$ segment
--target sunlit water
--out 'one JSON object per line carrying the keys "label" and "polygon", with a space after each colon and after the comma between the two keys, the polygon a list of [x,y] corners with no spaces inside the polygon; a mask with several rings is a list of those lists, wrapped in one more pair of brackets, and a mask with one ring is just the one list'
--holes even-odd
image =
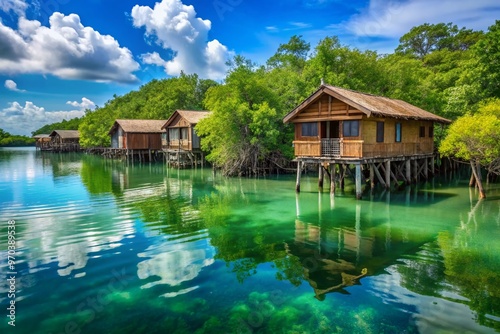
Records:
{"label": "sunlit water", "polygon": [[[476,193],[468,188],[465,173],[463,182],[450,176],[399,192],[366,194],[362,201],[355,200],[351,187],[333,197],[317,191],[317,180],[312,176],[303,177],[301,195],[295,196],[293,175],[253,179],[226,179],[207,170],[169,170],[160,164],[130,166],[92,156],[72,154],[42,154],[31,149],[0,149],[0,230],[1,270],[0,299],[0,333],[400,333],[488,333],[500,330],[500,185],[488,185],[488,199],[478,202]],[[9,270],[8,261],[8,220],[15,220],[15,329],[9,323]]]}

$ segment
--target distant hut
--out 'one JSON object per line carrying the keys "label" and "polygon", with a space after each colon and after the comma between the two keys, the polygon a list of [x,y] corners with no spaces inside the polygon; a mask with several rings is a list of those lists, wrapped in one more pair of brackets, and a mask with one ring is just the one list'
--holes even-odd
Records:
{"label": "distant hut", "polygon": [[53,151],[62,152],[73,152],[80,151],[79,138],[80,138],[79,131],[75,130],[55,130],[49,135],[51,139],[49,145],[49,149]]}
{"label": "distant hut", "polygon": [[49,134],[39,134],[32,137],[35,139],[35,143],[36,149],[43,150],[49,149],[51,138]]}
{"label": "distant hut", "polygon": [[[295,139],[293,143],[299,170],[306,163],[320,164],[320,185],[322,186],[323,169],[328,165],[340,164],[344,169],[349,165],[356,165],[357,196],[361,197],[361,165],[366,165],[370,171],[373,186],[375,177],[388,188],[395,179],[403,180],[408,183],[417,179],[422,172],[427,178],[430,158],[433,164],[434,152],[434,123],[448,124],[450,121],[403,101],[354,91],[328,85],[322,85],[314,93],[283,118],[283,122],[295,124]],[[405,162],[406,173],[401,172],[403,168],[399,166],[397,170],[391,170],[391,162]],[[298,172],[297,191],[300,191],[299,176]],[[385,178],[380,177],[380,169]],[[332,191],[335,186],[332,181]]]}
{"label": "distant hut", "polygon": [[115,121],[109,132],[111,139],[111,147],[132,150],[161,150],[162,148],[161,136],[163,132],[162,127],[166,120],[137,120],[131,119],[125,120],[121,119]]}
{"label": "distant hut", "polygon": [[210,115],[210,111],[200,111],[176,110],[164,124],[162,127],[165,131],[163,144],[164,148],[167,153],[167,161],[171,162],[173,161],[179,165],[203,163],[204,157],[200,143],[200,138],[196,133],[194,128],[197,123]]}

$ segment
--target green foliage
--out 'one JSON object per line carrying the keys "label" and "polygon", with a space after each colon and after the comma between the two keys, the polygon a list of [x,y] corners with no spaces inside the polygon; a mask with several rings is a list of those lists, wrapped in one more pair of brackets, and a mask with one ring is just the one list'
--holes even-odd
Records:
{"label": "green foliage", "polygon": [[293,35],[287,44],[280,44],[276,53],[267,61],[267,65],[271,68],[288,67],[292,69],[297,72],[301,72],[305,66],[308,54],[310,50],[310,44],[304,41],[301,36]]}
{"label": "green foliage", "polygon": [[0,129],[0,147],[5,147],[5,146],[9,147],[20,146],[32,146],[35,142],[35,140],[29,137],[20,135],[13,135],[7,132],[2,129]]}
{"label": "green foliage", "polygon": [[481,33],[463,28],[459,30],[457,26],[451,23],[445,24],[446,23],[430,24],[426,23],[422,25],[414,27],[407,33],[400,38],[400,45],[397,47],[396,52],[411,55],[421,59],[432,52],[447,49],[453,51],[461,51],[469,49],[473,45],[481,38]]}
{"label": "green foliage", "polygon": [[205,102],[208,109],[212,111],[212,115],[199,123],[195,129],[202,138],[202,148],[210,153],[206,158],[216,165],[222,168],[224,174],[229,175],[257,174],[260,166],[274,153],[279,153],[279,148],[286,137],[280,129],[285,127],[279,125],[284,114],[279,112],[279,98],[270,88],[266,81],[266,73],[263,67],[255,69],[252,63],[241,57],[235,57],[234,66],[227,77],[225,85],[214,87],[208,90]]}
{"label": "green foliage", "polygon": [[167,119],[176,109],[195,110],[199,110],[203,109],[203,100],[205,93],[209,88],[217,85],[217,83],[211,80],[199,79],[197,75],[188,75],[182,74],[178,77],[161,80],[154,80],[141,87],[138,91],[132,91],[123,96],[115,96],[102,107],[86,114],[79,127],[80,135],[80,143],[82,147],[105,146],[110,146],[110,136],[107,134],[116,119]]}
{"label": "green foliage", "polygon": [[480,74],[479,79],[482,87],[485,91],[486,97],[500,97],[500,20],[497,20],[494,25],[490,26],[487,33],[485,35],[476,45],[474,49],[476,56],[479,60],[479,67],[478,69]]}
{"label": "green foliage", "polygon": [[477,113],[473,115],[468,114],[457,119],[449,128],[448,134],[441,144],[439,149],[442,154],[446,156],[454,156],[469,161],[474,161],[479,162],[482,166],[487,166],[500,157],[500,117],[498,117],[500,106],[499,100],[497,99],[482,105]]}
{"label": "green foliage", "polygon": [[52,131],[57,130],[78,130],[78,128],[83,119],[83,117],[79,118],[75,118],[68,120],[64,120],[60,122],[53,123],[45,125],[42,127],[32,132],[33,137],[34,136],[40,134],[50,134]]}

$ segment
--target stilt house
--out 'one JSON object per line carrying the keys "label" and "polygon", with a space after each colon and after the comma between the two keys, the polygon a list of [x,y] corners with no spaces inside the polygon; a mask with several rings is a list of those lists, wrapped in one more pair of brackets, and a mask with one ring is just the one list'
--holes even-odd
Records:
{"label": "stilt house", "polygon": [[200,139],[194,129],[195,125],[201,120],[209,115],[210,111],[198,111],[176,110],[161,128],[166,130],[166,136],[164,142],[166,149],[179,149],[187,151],[193,151],[200,150]]}
{"label": "stilt house", "polygon": [[108,133],[111,137],[111,147],[116,149],[137,150],[162,150],[162,142],[161,137],[163,132],[161,128],[165,122],[164,120],[134,120],[131,119],[127,120],[116,120]]}
{"label": "stilt house", "polygon": [[[296,157],[299,167],[304,163],[318,163],[324,165],[341,164],[345,165],[354,164],[358,169],[363,165],[376,169],[371,173],[378,176],[380,164],[389,162],[389,169],[385,166],[380,167],[386,175],[385,179],[377,178],[390,188],[391,176],[390,161],[405,161],[407,174],[400,173],[404,181],[409,182],[412,177],[409,167],[410,161],[418,162],[412,178],[417,178],[420,173],[428,174],[428,158],[433,158],[434,150],[434,123],[448,124],[450,121],[403,101],[354,91],[328,85],[322,85],[314,93],[283,118],[285,123],[293,123],[295,127],[295,139],[293,143]],[[398,173],[393,171],[395,178]],[[420,170],[419,164],[424,165]]]}
{"label": "stilt house", "polygon": [[165,130],[163,143],[164,149],[167,153],[167,161],[181,165],[190,164],[192,165],[198,162],[203,163],[204,158],[201,150],[200,139],[194,128],[197,123],[210,115],[210,111],[198,111],[176,110],[161,128]]}
{"label": "stilt house", "polygon": [[51,138],[49,134],[39,134],[32,137],[37,141],[35,142],[36,148],[36,149],[45,150],[49,148],[50,144]]}
{"label": "stilt house", "polygon": [[49,135],[51,139],[49,145],[49,150],[61,152],[72,152],[80,150],[79,139],[80,138],[79,131],[75,130],[55,130]]}

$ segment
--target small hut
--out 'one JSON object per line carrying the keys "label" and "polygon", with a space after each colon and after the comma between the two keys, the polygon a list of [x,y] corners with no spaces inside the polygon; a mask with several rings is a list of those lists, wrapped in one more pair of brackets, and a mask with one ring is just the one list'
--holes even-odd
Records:
{"label": "small hut", "polygon": [[32,137],[35,139],[35,145],[37,150],[46,150],[49,148],[50,144],[51,138],[49,134],[39,134]]}
{"label": "small hut", "polygon": [[75,152],[80,151],[79,137],[80,139],[79,131],[75,130],[55,130],[49,135],[51,139],[49,145],[49,150],[60,152]]}
{"label": "small hut", "polygon": [[[417,179],[421,173],[427,177],[429,169],[429,159],[434,164],[434,123],[448,124],[450,121],[403,101],[359,92],[328,85],[321,85],[322,86],[282,119],[286,123],[293,123],[295,127],[295,139],[293,143],[298,166],[297,191],[300,191],[300,171],[304,164],[315,163],[320,165],[320,186],[322,186],[323,169],[329,166],[334,169],[336,163],[342,166],[343,171],[348,165],[355,165],[356,171],[357,196],[361,197],[361,167],[367,167],[363,170],[370,170],[370,177],[374,186],[374,176],[389,189],[392,181],[402,180],[408,183]],[[403,168],[396,163],[404,163]],[[332,192],[335,186],[332,179]],[[393,167],[391,171],[391,162],[395,162]],[[385,173],[385,179],[380,175]],[[406,173],[401,172],[406,168]],[[332,174],[337,170],[332,169]]]}
{"label": "small hut", "polygon": [[110,153],[113,157],[126,155],[128,159],[136,154],[141,162],[147,155],[150,162],[152,159],[152,152],[156,153],[162,150],[162,142],[161,137],[163,132],[161,128],[165,122],[165,120],[157,120],[118,119],[114,123],[108,133],[111,137],[111,148]]}
{"label": "small hut", "polygon": [[147,149],[158,150],[162,150],[161,135],[163,132],[161,128],[166,120],[137,120],[131,119],[125,120],[116,120],[108,133],[111,137],[111,148],[120,148],[134,150],[142,150]]}
{"label": "small hut", "polygon": [[210,115],[210,111],[198,111],[176,110],[161,128],[165,130],[163,145],[164,149],[167,153],[167,161],[170,163],[174,163],[179,166],[189,164],[193,165],[199,163],[203,164],[204,158],[200,143],[200,139],[194,128],[197,123]]}

